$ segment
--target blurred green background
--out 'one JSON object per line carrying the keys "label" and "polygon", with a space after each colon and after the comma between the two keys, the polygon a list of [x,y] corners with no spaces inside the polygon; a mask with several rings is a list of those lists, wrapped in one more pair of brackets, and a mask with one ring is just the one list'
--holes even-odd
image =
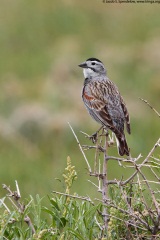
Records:
{"label": "blurred green background", "polygon": [[[48,194],[52,190],[63,191],[63,185],[54,179],[61,177],[66,165],[66,159],[69,154],[78,174],[78,179],[74,186],[74,190],[80,194],[95,196],[96,190],[87,180],[88,176],[85,162],[67,122],[70,122],[82,144],[89,143],[80,132],[80,130],[91,134],[99,127],[89,116],[81,100],[81,90],[84,81],[82,71],[77,65],[90,57],[97,57],[107,66],[109,78],[117,84],[130,112],[132,135],[126,136],[134,158],[140,153],[145,157],[159,137],[160,129],[159,119],[144,103],[140,101],[139,97],[146,99],[160,112],[160,10],[158,4],[105,4],[100,0],[87,1],[83,0],[45,0],[27,0],[0,0],[0,11],[0,182],[14,187],[14,180],[18,181],[23,196],[33,195],[38,193],[42,196]],[[129,174],[128,170],[120,169],[118,163],[111,161],[109,168],[109,178],[114,179]],[[94,160],[94,150],[86,153],[91,165]],[[110,154],[117,156],[117,149],[109,149]]]}

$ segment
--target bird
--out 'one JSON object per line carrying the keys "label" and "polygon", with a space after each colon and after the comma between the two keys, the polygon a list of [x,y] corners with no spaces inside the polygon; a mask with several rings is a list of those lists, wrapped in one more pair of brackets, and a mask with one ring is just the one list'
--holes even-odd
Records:
{"label": "bird", "polygon": [[107,76],[107,71],[103,63],[97,58],[92,57],[83,62],[77,66],[83,68],[84,79],[85,78],[83,87],[82,92],[82,99],[84,104],[92,118],[102,126],[108,130],[111,130],[115,135],[117,144],[118,152],[121,157],[125,155],[130,156],[130,150],[127,143],[124,131],[124,124],[129,135],[130,133],[131,135],[130,119],[128,111],[125,103],[115,83],[112,82]]}

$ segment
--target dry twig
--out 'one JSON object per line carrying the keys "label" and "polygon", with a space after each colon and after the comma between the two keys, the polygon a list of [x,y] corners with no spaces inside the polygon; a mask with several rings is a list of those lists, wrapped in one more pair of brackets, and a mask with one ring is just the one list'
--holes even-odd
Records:
{"label": "dry twig", "polygon": [[80,143],[77,136],[74,131],[72,127],[68,121],[68,124],[77,142],[79,146],[80,150],[81,151],[84,158],[88,167],[89,172],[91,172],[91,168],[89,163],[84,152]]}
{"label": "dry twig", "polygon": [[[8,198],[12,203],[12,204],[14,203],[14,205],[16,208],[17,209],[18,209],[21,214],[23,214],[25,209],[25,207],[20,201],[21,196],[20,193],[19,187],[17,181],[15,181],[16,183],[16,191],[12,191],[7,185],[3,184],[2,185],[3,188],[6,189],[7,193],[8,192],[7,196]],[[24,218],[24,223],[25,221],[31,230],[33,235],[35,233],[35,229],[33,225],[29,216],[27,214]],[[13,203],[12,198],[14,201]]]}
{"label": "dry twig", "polygon": [[148,103],[148,101],[141,98],[138,98],[141,100],[149,106],[160,118],[160,113],[154,108],[149,104],[151,103]]}

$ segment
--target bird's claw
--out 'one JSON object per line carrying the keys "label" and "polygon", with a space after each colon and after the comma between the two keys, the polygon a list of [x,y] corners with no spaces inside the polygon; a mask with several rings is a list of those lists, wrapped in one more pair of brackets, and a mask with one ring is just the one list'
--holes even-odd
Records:
{"label": "bird's claw", "polygon": [[98,139],[98,135],[96,131],[95,133],[90,136],[89,137],[90,140],[94,143],[96,143]]}

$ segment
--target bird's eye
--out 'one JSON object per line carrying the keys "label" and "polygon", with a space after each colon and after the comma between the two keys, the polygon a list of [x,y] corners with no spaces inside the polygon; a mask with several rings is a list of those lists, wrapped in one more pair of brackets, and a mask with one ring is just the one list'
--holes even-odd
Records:
{"label": "bird's eye", "polygon": [[95,62],[92,62],[91,65],[95,65]]}

